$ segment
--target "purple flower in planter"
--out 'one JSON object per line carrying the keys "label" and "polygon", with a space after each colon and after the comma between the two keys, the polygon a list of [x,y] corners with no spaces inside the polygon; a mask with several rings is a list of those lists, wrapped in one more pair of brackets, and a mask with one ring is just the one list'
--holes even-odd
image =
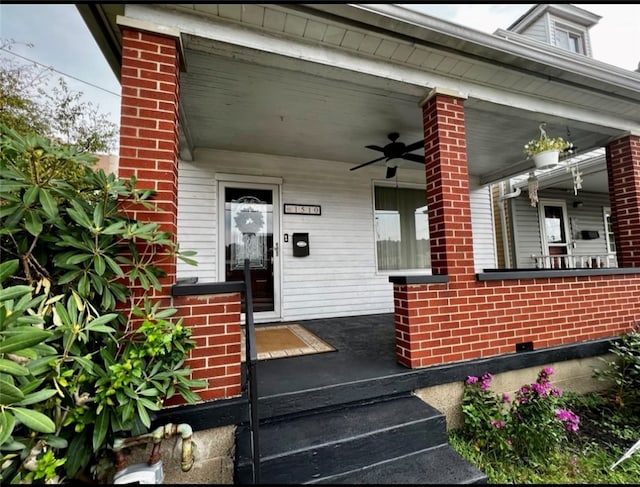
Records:
{"label": "purple flower in planter", "polygon": [[465,383],[468,384],[474,384],[478,382],[478,378],[474,376],[470,376],[466,379]]}

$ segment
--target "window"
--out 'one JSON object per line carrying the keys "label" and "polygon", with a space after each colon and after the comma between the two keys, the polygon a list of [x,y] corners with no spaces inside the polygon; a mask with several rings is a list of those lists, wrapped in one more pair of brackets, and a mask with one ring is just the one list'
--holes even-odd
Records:
{"label": "window", "polygon": [[375,196],[375,226],[378,271],[416,270],[429,269],[431,265],[427,210],[425,203],[426,197],[425,190],[397,187],[376,186],[374,190]]}
{"label": "window", "polygon": [[556,46],[570,51],[576,53],[581,54],[585,54],[583,35],[580,33],[563,26],[556,25],[555,32],[555,40]]}

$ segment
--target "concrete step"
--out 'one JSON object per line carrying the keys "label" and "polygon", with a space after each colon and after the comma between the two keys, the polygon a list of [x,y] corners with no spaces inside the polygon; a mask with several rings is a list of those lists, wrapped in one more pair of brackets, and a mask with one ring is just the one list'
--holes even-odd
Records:
{"label": "concrete step", "polygon": [[[315,483],[334,478],[337,483],[352,483],[352,476],[363,475],[362,479],[380,477],[385,468],[390,472],[402,469],[402,458],[415,465],[407,470],[406,475],[415,480],[411,483],[425,483],[419,472],[413,470],[424,464],[422,469],[428,472],[429,456],[433,454],[446,455],[451,464],[455,460],[468,466],[464,460],[453,455],[447,444],[446,420],[443,414],[413,395],[407,393],[400,395],[383,397],[378,399],[346,404],[337,407],[323,408],[303,414],[293,414],[275,419],[262,421],[259,430],[260,460],[260,479],[262,483],[283,484]],[[251,483],[251,454],[246,426],[240,426],[237,434],[236,471],[237,483]],[[406,479],[395,482],[389,480],[384,483],[407,483]],[[480,473],[476,471],[469,479],[475,479]],[[458,468],[459,472],[467,474],[465,468]]]}
{"label": "concrete step", "polygon": [[470,464],[453,449],[448,445],[441,445],[436,447],[417,452],[401,457],[392,459],[341,474],[308,483],[343,484],[375,484],[379,485],[400,484],[436,484],[443,485],[466,484],[487,484],[487,476]]}

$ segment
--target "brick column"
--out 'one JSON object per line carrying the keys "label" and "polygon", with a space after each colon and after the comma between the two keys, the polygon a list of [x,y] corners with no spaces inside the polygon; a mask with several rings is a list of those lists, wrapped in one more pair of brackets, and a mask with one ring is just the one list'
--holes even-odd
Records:
{"label": "brick column", "polygon": [[426,191],[427,195],[432,271],[433,276],[422,283],[417,279],[390,279],[394,284],[394,319],[396,335],[396,360],[411,369],[440,363],[442,355],[463,358],[462,351],[453,348],[471,329],[456,330],[460,325],[451,321],[462,298],[475,284],[473,246],[464,118],[463,97],[459,94],[435,88],[422,102],[424,131]]}
{"label": "brick column", "polygon": [[606,154],[609,190],[613,230],[615,239],[618,263],[619,267],[640,267],[640,136],[634,135],[628,135],[609,144],[606,148]]}
{"label": "brick column", "polygon": [[[172,241],[176,242],[178,195],[179,106],[180,54],[179,38],[139,31],[127,25],[122,25],[122,62],[121,73],[122,95],[120,141],[119,177],[127,179],[136,175],[138,189],[153,189],[156,193],[152,201],[160,211],[151,211],[141,207],[121,208],[124,212],[139,220],[158,222],[162,230],[170,232]],[[192,377],[207,380],[207,388],[197,391],[203,400],[226,398],[239,395],[241,391],[240,352],[240,295],[236,294],[172,298],[171,289],[176,280],[176,257],[164,256],[155,263],[167,273],[160,281],[162,289],[149,294],[164,307],[175,307],[178,311],[173,319],[182,318],[185,325],[191,328],[197,345],[186,362],[192,369]],[[167,404],[179,404],[182,398],[174,397]],[[139,295],[143,289],[133,289],[132,293]]]}
{"label": "brick column", "polygon": [[[168,231],[175,243],[177,228],[178,118],[179,84],[179,55],[177,39],[139,31],[124,27],[122,31],[122,56],[121,77],[122,93],[120,143],[119,176],[126,179],[136,175],[138,188],[155,190],[154,204],[162,211],[156,212],[139,207],[123,208],[124,212],[139,220],[159,222],[162,230]],[[176,269],[176,258],[163,259],[162,268],[168,274],[160,281],[165,288],[175,283]],[[169,296],[169,289],[164,289],[157,297]]]}
{"label": "brick column", "polygon": [[448,275],[451,281],[473,279],[474,269],[473,247],[466,147],[464,109],[464,99],[461,95],[436,88],[422,101],[425,148],[426,186],[431,247],[432,274],[437,275]]}

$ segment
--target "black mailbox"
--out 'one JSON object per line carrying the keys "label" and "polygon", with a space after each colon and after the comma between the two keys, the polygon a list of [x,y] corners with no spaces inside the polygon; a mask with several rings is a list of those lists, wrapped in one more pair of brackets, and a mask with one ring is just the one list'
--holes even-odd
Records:
{"label": "black mailbox", "polygon": [[293,249],[293,257],[304,257],[309,255],[309,233],[293,233],[292,237]]}
{"label": "black mailbox", "polygon": [[588,230],[582,230],[581,233],[582,239],[587,240],[598,239],[599,237],[599,233],[598,231]]}

